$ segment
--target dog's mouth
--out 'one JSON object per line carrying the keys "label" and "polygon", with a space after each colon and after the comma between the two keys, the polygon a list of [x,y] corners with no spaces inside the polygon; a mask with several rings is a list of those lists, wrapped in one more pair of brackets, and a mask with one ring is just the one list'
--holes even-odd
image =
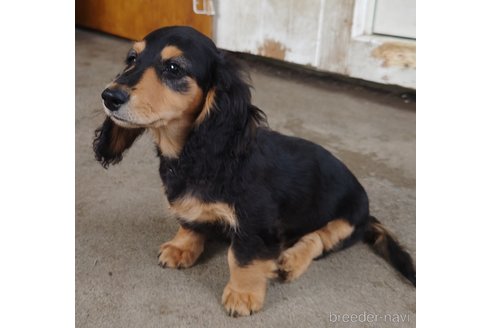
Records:
{"label": "dog's mouth", "polygon": [[122,127],[129,128],[140,128],[157,127],[163,125],[166,121],[163,119],[158,119],[152,122],[148,123],[144,123],[136,122],[127,118],[125,118],[120,115],[119,115],[118,111],[111,111],[103,104],[104,111],[107,116],[116,124]]}
{"label": "dog's mouth", "polygon": [[142,124],[140,124],[132,121],[126,118],[122,117],[118,114],[118,111],[113,111],[109,110],[103,102],[103,106],[105,114],[116,124],[122,127],[131,128],[135,128],[146,127]]}
{"label": "dog's mouth", "polygon": [[116,124],[123,127],[134,128],[146,127],[146,126],[132,122],[117,116],[116,114],[112,113],[108,115]]}

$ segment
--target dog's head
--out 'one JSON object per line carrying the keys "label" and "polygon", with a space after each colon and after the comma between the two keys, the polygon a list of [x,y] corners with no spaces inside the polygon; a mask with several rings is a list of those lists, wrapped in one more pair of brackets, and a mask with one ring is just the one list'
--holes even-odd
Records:
{"label": "dog's head", "polygon": [[115,123],[123,127],[132,128],[165,126],[174,121],[188,117],[194,118],[199,110],[204,98],[204,93],[208,91],[213,78],[209,75],[219,56],[219,52],[211,40],[192,28],[186,27],[167,27],[155,31],[146,36],[144,40],[135,43],[128,53],[126,59],[126,67],[102,93],[105,112]]}
{"label": "dog's head", "polygon": [[[250,103],[250,94],[249,87],[243,80],[234,65],[227,60],[224,52],[218,50],[212,40],[190,27],[174,26],[159,29],[149,34],[141,41],[134,43],[127,55],[124,68],[102,93],[105,114],[108,116],[102,126],[96,130],[96,137],[93,144],[96,157],[105,167],[120,161],[124,152],[146,128],[153,130],[159,138],[168,142],[167,156],[176,157],[188,133],[195,127],[203,123],[216,104],[217,93],[228,94],[234,98],[240,98],[239,103]],[[224,105],[229,107],[235,100]]]}

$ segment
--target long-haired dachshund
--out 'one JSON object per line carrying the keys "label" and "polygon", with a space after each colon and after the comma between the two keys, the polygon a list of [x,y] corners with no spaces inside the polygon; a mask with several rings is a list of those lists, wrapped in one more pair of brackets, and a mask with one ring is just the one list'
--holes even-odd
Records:
{"label": "long-haired dachshund", "polygon": [[222,301],[229,316],[248,315],[261,309],[264,302],[268,279],[275,278],[290,282],[302,275],[314,259],[335,250],[345,248],[362,239],[412,283],[416,285],[416,274],[411,256],[400,245],[393,235],[369,213],[369,203],[365,190],[346,166],[321,146],[299,138],[285,136],[269,129],[263,112],[252,104],[250,89],[241,71],[228,54],[219,50],[209,38],[189,27],[167,27],[155,31],[133,45],[126,58],[126,67],[102,93],[106,119],[96,131],[93,146],[97,160],[105,167],[120,162],[123,154],[146,129],[154,136],[160,164],[159,171],[170,207],[181,224],[176,236],[160,246],[159,262],[162,267],[185,268],[192,266],[203,251],[206,238],[212,231],[221,230],[231,241],[228,256],[230,279],[223,292]]}

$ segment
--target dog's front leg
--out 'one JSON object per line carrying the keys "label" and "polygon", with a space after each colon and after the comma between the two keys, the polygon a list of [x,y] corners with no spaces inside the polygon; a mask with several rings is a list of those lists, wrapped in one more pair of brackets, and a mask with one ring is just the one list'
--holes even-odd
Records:
{"label": "dog's front leg", "polygon": [[235,317],[239,315],[241,316],[250,315],[260,310],[263,305],[266,293],[268,279],[276,277],[277,266],[274,260],[253,260],[249,263],[245,265],[240,265],[237,260],[232,247],[228,250],[228,263],[230,271],[230,279],[224,290],[222,298],[222,302],[228,314]]}
{"label": "dog's front leg", "polygon": [[205,239],[205,235],[181,226],[173,239],[161,245],[159,253],[159,263],[162,267],[179,268],[177,269],[186,268],[192,266],[204,250]]}

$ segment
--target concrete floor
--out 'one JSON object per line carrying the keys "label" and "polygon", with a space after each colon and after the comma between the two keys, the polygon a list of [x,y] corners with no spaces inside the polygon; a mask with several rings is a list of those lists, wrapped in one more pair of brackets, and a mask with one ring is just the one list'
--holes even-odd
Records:
{"label": "concrete floor", "polygon": [[[167,216],[158,170],[158,162],[150,136],[146,135],[137,141],[120,164],[105,170],[95,161],[92,149],[93,131],[104,119],[100,96],[102,89],[122,67],[124,56],[131,45],[128,41],[83,30],[76,30],[76,327],[374,327],[415,327],[415,289],[364,245],[360,244],[314,263],[305,275],[292,284],[271,282],[263,311],[249,318],[228,318],[220,303],[222,290],[229,279],[225,244],[212,242],[196,265],[186,270],[163,269],[157,265],[157,251],[160,244],[173,236],[179,225]],[[369,194],[372,213],[388,226],[415,256],[415,102],[405,103],[397,96],[274,67],[263,63],[249,62],[256,105],[267,113],[271,127],[285,134],[303,137],[321,144],[345,162],[359,178]],[[376,323],[373,318],[370,314],[378,315]]]}

